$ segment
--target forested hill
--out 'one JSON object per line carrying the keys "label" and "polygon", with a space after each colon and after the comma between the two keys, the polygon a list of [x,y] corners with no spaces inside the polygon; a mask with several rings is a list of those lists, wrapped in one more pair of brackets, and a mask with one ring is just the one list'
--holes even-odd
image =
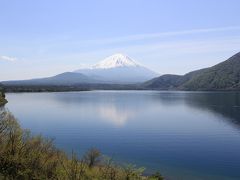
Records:
{"label": "forested hill", "polygon": [[168,89],[183,90],[240,90],[240,52],[239,52],[225,61],[209,68],[199,70],[188,73],[182,76],[174,75],[164,75],[157,78],[151,80],[143,84],[144,87],[148,89],[163,89],[170,90]]}

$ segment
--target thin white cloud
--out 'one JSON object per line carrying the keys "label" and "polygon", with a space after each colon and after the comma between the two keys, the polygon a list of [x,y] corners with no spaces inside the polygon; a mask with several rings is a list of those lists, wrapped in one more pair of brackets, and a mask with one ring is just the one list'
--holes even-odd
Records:
{"label": "thin white cloud", "polygon": [[12,57],[8,56],[0,55],[0,60],[3,61],[8,61],[12,62],[17,60],[17,58],[16,57]]}
{"label": "thin white cloud", "polygon": [[163,32],[157,33],[139,34],[127,36],[117,37],[109,38],[105,38],[93,40],[89,40],[83,41],[80,43],[99,44],[104,44],[119,43],[133,41],[145,40],[149,39],[160,38],[175,36],[186,35],[196,34],[207,33],[218,32],[233,31],[240,30],[240,26],[231,26],[229,27],[211,28],[194,29],[190,30],[176,31]]}
{"label": "thin white cloud", "polygon": [[99,48],[94,50],[84,51],[76,53],[68,53],[65,58],[63,55],[62,58],[65,59],[70,58],[83,60],[86,59],[88,60],[93,58],[99,60],[101,56],[102,58],[116,52],[121,52],[129,54],[129,55],[134,54],[162,54],[172,56],[172,55],[187,54],[195,54],[219,52],[227,51],[231,52],[232,51],[240,51],[240,36],[234,36],[230,37],[212,38],[200,40],[184,40],[168,41],[152,43],[148,43],[133,45],[126,45],[115,47],[103,48]]}
{"label": "thin white cloud", "polygon": [[[224,32],[234,31],[239,32],[240,28],[240,26],[230,26],[226,27],[210,28],[188,29],[190,30],[174,31],[162,32],[154,33],[138,34],[125,36],[111,37],[92,39],[88,39],[79,41],[74,40],[77,38],[74,35],[67,38],[63,38],[57,39],[62,41],[60,43],[55,39],[49,42],[49,38],[47,43],[45,45],[44,43],[44,48],[42,49],[44,53],[49,52],[49,50],[63,46],[64,48],[67,44],[68,46],[69,47],[74,46],[72,47],[86,48],[90,48],[92,49],[96,47],[104,47],[108,46],[117,45],[116,46],[124,44],[134,44],[145,43],[148,41],[158,41],[162,38],[176,37],[180,37],[186,35],[195,35],[211,33]],[[228,34],[230,33],[225,33]]]}

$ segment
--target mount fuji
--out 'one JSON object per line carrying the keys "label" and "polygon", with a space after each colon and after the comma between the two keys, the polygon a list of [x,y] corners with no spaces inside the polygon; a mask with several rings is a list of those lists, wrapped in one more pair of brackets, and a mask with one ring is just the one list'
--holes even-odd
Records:
{"label": "mount fuji", "polygon": [[78,73],[80,73],[91,78],[96,79],[109,83],[138,83],[146,81],[155,77],[159,76],[157,73],[136,62],[136,61],[132,59],[126,55],[118,53],[108,57],[100,62],[88,68],[80,69],[73,72]]}
{"label": "mount fuji", "polygon": [[159,75],[153,71],[141,65],[132,59],[125,55],[121,54],[115,54],[92,66],[88,68],[82,69],[77,70],[72,72],[65,72],[51,77],[35,79],[25,80],[7,81],[1,82],[5,85],[12,86],[30,86],[74,86],[87,85],[85,84],[99,86],[105,84],[109,85],[113,84],[115,85],[132,84],[141,83],[156,77]]}

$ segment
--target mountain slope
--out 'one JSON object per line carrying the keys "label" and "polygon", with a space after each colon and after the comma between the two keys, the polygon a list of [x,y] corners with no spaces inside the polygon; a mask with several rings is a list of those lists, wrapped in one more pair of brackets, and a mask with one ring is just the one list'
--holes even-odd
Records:
{"label": "mountain slope", "polygon": [[240,89],[240,53],[238,53],[231,57],[227,60],[212,67],[207,69],[199,74],[193,77],[187,82],[181,85],[180,89],[201,90],[216,90],[214,89],[221,90],[231,90]]}
{"label": "mountain slope", "polygon": [[71,85],[82,84],[95,83],[99,83],[100,81],[88,77],[80,73],[66,72],[52,77],[36,79],[27,80],[13,81],[6,81],[2,82],[2,84],[7,85],[59,85],[57,86],[64,85]]}
{"label": "mountain slope", "polygon": [[179,83],[178,83],[182,76],[177,75],[165,74],[167,75],[163,75],[159,77],[153,79],[142,84],[143,87],[150,89],[157,89],[161,90],[160,89],[164,90],[169,89],[173,89],[177,88]]}
{"label": "mountain slope", "polygon": [[94,65],[89,68],[84,69],[80,69],[74,72],[85,74],[83,75],[85,75],[92,78],[97,78],[109,83],[134,83],[143,82],[151,79],[158,76],[158,74],[141,65],[129,57],[125,55],[121,54],[115,54]]}
{"label": "mountain slope", "polygon": [[212,67],[191,72],[186,74],[182,76],[174,75],[164,75],[146,82],[142,86],[149,89],[165,89],[188,90],[240,90],[240,52],[231,57],[227,60]]}
{"label": "mountain slope", "polygon": [[148,81],[142,84],[142,87],[148,89],[149,89],[168,90],[173,89],[173,90],[180,89],[183,85],[184,84],[191,80],[193,77],[197,76],[207,70],[205,69],[200,69],[202,70],[193,71],[182,76],[183,75],[177,75],[169,74],[163,75],[161,76]]}

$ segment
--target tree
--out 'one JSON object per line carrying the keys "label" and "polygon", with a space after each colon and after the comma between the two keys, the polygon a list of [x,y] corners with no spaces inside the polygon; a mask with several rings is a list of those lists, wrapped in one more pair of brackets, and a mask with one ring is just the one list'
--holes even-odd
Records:
{"label": "tree", "polygon": [[1,84],[0,85],[0,97],[6,98],[5,97],[5,95],[4,90]]}
{"label": "tree", "polygon": [[98,149],[94,148],[93,148],[88,151],[87,152],[84,156],[84,158],[83,158],[85,163],[87,164],[89,168],[91,168],[95,166],[100,162],[101,158],[101,153]]}

